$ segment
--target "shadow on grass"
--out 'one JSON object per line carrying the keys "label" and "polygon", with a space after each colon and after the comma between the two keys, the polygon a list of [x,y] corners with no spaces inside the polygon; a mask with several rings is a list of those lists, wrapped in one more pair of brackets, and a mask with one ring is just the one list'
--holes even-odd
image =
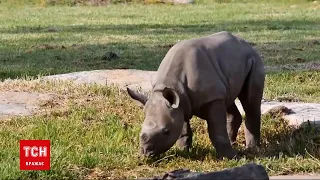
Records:
{"label": "shadow on grass", "polygon": [[109,35],[144,35],[149,34],[153,35],[170,33],[171,34],[177,34],[198,33],[220,31],[224,30],[226,31],[235,32],[239,31],[242,32],[251,31],[274,30],[308,30],[318,28],[316,20],[269,20],[253,20],[231,21],[210,22],[204,21],[200,23],[186,25],[166,24],[139,24],[135,25],[129,24],[107,25],[86,25],[64,26],[58,26],[54,28],[51,26],[16,26],[13,28],[4,28],[0,29],[0,33],[18,34],[25,33],[50,33],[54,32],[77,33],[94,33],[98,32],[102,33],[106,33]]}
{"label": "shadow on grass", "polygon": [[178,149],[170,150],[169,153],[171,155],[167,155],[163,154],[157,157],[147,158],[146,163],[150,165],[157,166],[158,163],[173,161],[176,159],[174,158],[180,157],[186,159],[193,160],[197,160],[202,161],[209,156],[215,157],[216,155],[215,151],[213,147],[197,145],[196,145],[192,147],[189,152],[180,150]]}
{"label": "shadow on grass", "polygon": [[[120,42],[104,44],[83,44],[65,45],[57,42],[53,45],[49,45],[40,41],[24,50],[17,50],[8,48],[0,49],[2,53],[0,53],[0,62],[2,65],[0,68],[0,79],[13,78],[27,76],[48,75],[100,69],[128,69],[157,70],[160,63],[167,52],[174,43],[164,44],[144,44],[132,42]],[[307,41],[302,42],[292,41],[290,42],[271,42],[267,44],[257,44],[256,47],[261,53],[267,64],[271,65],[300,63],[318,60],[317,58],[320,53],[315,51],[320,45],[311,43]]]}
{"label": "shadow on grass", "polygon": [[320,134],[319,121],[314,122],[319,125],[308,123],[303,124],[298,128],[289,126],[285,120],[279,118],[274,120],[273,125],[268,127],[264,127],[264,135],[262,152],[259,153],[258,156],[269,157],[276,157],[284,155],[290,157],[294,157],[300,155],[307,157],[309,156],[313,157],[320,158]]}
{"label": "shadow on grass", "polygon": [[[72,33],[69,35],[56,38],[47,36],[28,39],[24,42],[18,43],[7,40],[0,48],[0,79],[28,76],[46,75],[98,69],[127,69],[156,70],[162,59],[170,48],[180,37],[173,37],[165,41],[169,44],[161,44],[160,38],[155,36],[160,34],[177,35],[186,35],[191,37],[196,37],[190,33],[197,34],[196,36],[208,35],[220,31],[238,32],[274,30],[278,31],[291,29],[302,30],[309,30],[314,28],[318,28],[315,21],[305,20],[306,21],[298,20],[287,21],[281,20],[263,20],[255,21],[251,20],[245,21],[230,21],[214,23],[204,22],[188,25],[152,24],[126,25],[100,25],[66,26],[56,27],[57,31],[48,30],[52,27],[32,26],[17,26],[11,29],[0,29],[0,33],[10,33],[15,34],[26,33]],[[313,61],[318,60],[320,41],[311,42],[307,40],[296,41],[274,42],[270,42],[263,44],[255,44],[256,48],[261,52],[266,62],[272,64],[282,64]],[[98,32],[108,36],[117,35],[139,35],[143,39],[147,35],[155,35],[154,40],[155,43],[142,43],[137,40],[129,42],[122,41],[104,44],[86,44],[71,34],[73,33],[92,34]],[[109,58],[110,52],[115,53],[118,58]],[[71,43],[75,42],[73,46],[65,42]]]}
{"label": "shadow on grass", "polygon": [[0,61],[2,65],[0,68],[0,79],[13,78],[28,76],[46,75],[82,71],[101,69],[129,69],[129,68],[145,70],[156,70],[160,62],[169,48],[165,47],[152,45],[151,46],[135,43],[108,43],[110,44],[78,45],[76,44],[68,46],[62,45],[37,44],[22,52],[12,52],[12,50],[8,50],[0,55]]}
{"label": "shadow on grass", "polygon": [[[280,118],[270,119],[269,124],[263,127],[262,132],[262,145],[260,150],[246,150],[244,147],[245,143],[244,134],[242,130],[240,133],[238,139],[238,147],[234,147],[239,151],[239,159],[244,157],[249,160],[253,160],[258,157],[265,158],[278,158],[286,156],[287,157],[295,157],[299,155],[305,157],[309,157],[319,159],[320,157],[320,129],[315,126],[310,124],[306,124],[298,128],[293,127],[288,125],[287,121]],[[216,153],[213,147],[212,148],[210,143],[209,146],[205,146],[196,144],[192,147],[190,152],[183,151],[176,149],[169,153],[175,155],[165,159],[168,161],[173,160],[177,157],[181,157],[187,159],[194,160],[198,160],[202,161],[209,156],[215,158],[216,158]],[[149,160],[150,165],[151,164],[161,160],[163,156],[157,159],[153,159]]]}
{"label": "shadow on grass", "polygon": [[196,144],[197,145],[193,145],[193,146],[190,150],[190,152],[179,150],[175,150],[176,156],[182,157],[186,159],[197,160],[203,161],[206,157],[206,155],[209,155],[215,157],[216,155],[215,149],[213,147],[207,146],[203,146]]}

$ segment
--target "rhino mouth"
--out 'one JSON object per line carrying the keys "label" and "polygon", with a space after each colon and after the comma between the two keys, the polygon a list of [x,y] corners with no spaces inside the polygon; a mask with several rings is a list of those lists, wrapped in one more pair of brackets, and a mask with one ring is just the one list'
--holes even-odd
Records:
{"label": "rhino mouth", "polygon": [[170,149],[170,146],[169,148],[153,149],[146,148],[140,147],[140,154],[145,156],[148,157],[157,157],[164,153]]}
{"label": "rhino mouth", "polygon": [[152,157],[157,155],[155,150],[151,150],[145,149],[142,147],[140,147],[140,154],[141,154],[147,157]]}
{"label": "rhino mouth", "polygon": [[149,157],[153,157],[158,155],[154,152],[156,151],[147,151],[145,154],[145,156]]}

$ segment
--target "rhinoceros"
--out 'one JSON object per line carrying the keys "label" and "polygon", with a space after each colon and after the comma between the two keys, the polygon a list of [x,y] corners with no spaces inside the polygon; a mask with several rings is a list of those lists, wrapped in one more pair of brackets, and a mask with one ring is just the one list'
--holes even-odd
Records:
{"label": "rhinoceros", "polygon": [[258,52],[245,40],[226,31],[222,31],[198,38],[183,40],[171,47],[163,59],[159,66],[153,83],[151,92],[149,96],[143,94],[133,89],[127,88],[127,92],[132,99],[137,102],[142,104],[145,117],[140,134],[140,152],[145,156],[157,156],[167,151],[176,143],[180,149],[189,151],[191,147],[193,133],[190,126],[190,119],[195,116],[206,121],[209,137],[219,159],[224,157],[230,159],[237,157],[238,152],[232,147],[236,140],[238,131],[242,122],[242,117],[235,103],[236,98],[239,98],[246,115],[244,126],[246,143],[246,148],[256,148],[260,146],[261,122],[261,101],[263,96],[265,76],[264,64]]}

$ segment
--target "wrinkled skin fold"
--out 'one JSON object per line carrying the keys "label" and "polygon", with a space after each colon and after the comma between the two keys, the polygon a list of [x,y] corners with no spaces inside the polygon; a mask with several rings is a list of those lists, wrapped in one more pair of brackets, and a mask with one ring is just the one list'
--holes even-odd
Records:
{"label": "wrinkled skin fold", "polygon": [[239,128],[242,123],[242,118],[240,113],[234,102],[237,97],[240,101],[246,114],[244,122],[245,130],[246,148],[260,147],[261,111],[261,102],[263,94],[265,78],[265,74],[263,62],[257,51],[248,44],[244,39],[235,36],[227,32],[223,31],[208,36],[181,41],[173,46],[167,53],[159,66],[150,96],[148,97],[136,91],[127,88],[128,93],[132,99],[142,104],[145,117],[140,134],[140,147],[141,153],[147,156],[158,155],[167,151],[176,143],[183,150],[189,150],[192,145],[192,131],[189,122],[192,116],[196,116],[206,121],[208,126],[208,134],[211,141],[217,152],[218,158],[232,158],[236,157],[237,153],[232,147],[236,140]]}

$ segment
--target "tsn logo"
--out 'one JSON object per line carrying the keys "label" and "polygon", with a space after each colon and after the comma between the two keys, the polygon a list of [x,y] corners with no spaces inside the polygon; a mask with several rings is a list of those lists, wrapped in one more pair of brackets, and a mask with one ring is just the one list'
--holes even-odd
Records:
{"label": "tsn logo", "polygon": [[50,140],[20,140],[20,170],[50,170]]}

